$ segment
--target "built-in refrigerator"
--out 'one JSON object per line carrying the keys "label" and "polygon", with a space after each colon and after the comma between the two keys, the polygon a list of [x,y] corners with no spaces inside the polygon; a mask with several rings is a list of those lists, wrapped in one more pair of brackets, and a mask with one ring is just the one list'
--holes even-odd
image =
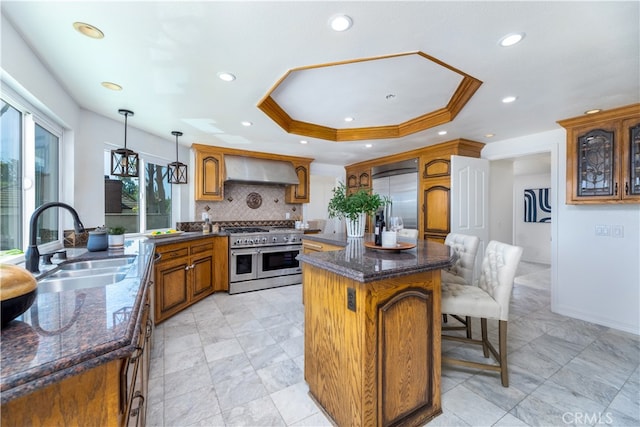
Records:
{"label": "built-in refrigerator", "polygon": [[418,213],[417,199],[418,193],[418,159],[410,159],[410,160],[377,166],[372,168],[372,186],[373,192],[390,198],[391,204],[385,210],[385,221],[388,223],[389,216],[400,216],[403,220],[404,228],[411,229],[418,229],[417,221]]}

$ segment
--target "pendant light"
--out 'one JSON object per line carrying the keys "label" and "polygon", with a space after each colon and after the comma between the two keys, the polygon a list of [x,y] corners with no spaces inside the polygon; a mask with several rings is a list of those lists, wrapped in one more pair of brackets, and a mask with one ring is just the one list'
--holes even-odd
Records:
{"label": "pendant light", "polygon": [[131,150],[127,149],[127,118],[134,115],[133,111],[122,109],[118,110],[118,112],[126,117],[125,118],[124,148],[111,151],[111,175],[123,177],[138,177],[139,175],[138,169],[139,165],[139,161],[138,154]]}
{"label": "pendant light", "polygon": [[176,161],[169,164],[168,167],[168,182],[171,184],[187,184],[188,181],[187,176],[187,165],[178,161],[178,137],[183,135],[183,133],[179,131],[172,131],[171,134],[176,136]]}

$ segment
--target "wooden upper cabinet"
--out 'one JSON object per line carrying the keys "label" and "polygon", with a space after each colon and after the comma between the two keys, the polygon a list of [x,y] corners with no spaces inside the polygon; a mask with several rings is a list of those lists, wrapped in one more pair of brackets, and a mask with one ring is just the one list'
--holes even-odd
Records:
{"label": "wooden upper cabinet", "polygon": [[585,115],[557,122],[567,130],[567,151],[566,202],[572,204],[640,203],[640,103],[590,115]]}
{"label": "wooden upper cabinet", "polygon": [[310,162],[293,162],[296,174],[299,180],[299,185],[288,185],[285,190],[285,203],[309,203],[310,200],[309,195],[310,188],[309,184],[310,166]]}
{"label": "wooden upper cabinet", "polygon": [[310,158],[287,156],[218,147],[196,144],[192,144],[195,154],[195,201],[222,201],[224,197],[224,183],[225,175],[224,156],[229,155],[285,161],[290,161],[300,182],[296,185],[288,185],[285,189],[285,203],[308,203],[310,199],[310,164],[314,160]]}
{"label": "wooden upper cabinet", "polygon": [[201,201],[223,201],[224,193],[223,189],[224,171],[223,155],[218,153],[213,153],[200,151],[196,151],[196,156],[195,179],[196,183],[195,188],[196,194],[195,199]]}
{"label": "wooden upper cabinet", "polygon": [[451,214],[451,156],[456,155],[476,158],[480,158],[483,143],[462,139],[454,140],[410,151],[347,166],[346,170],[347,184],[349,194],[360,188],[372,188],[371,173],[372,167],[412,159],[419,159],[417,200],[418,204],[418,228],[421,238],[443,242],[450,230]]}
{"label": "wooden upper cabinet", "polygon": [[354,168],[346,167],[347,183],[347,193],[352,194],[356,192],[360,189],[370,189],[372,184],[371,179],[371,168],[367,167],[363,168],[359,167]]}

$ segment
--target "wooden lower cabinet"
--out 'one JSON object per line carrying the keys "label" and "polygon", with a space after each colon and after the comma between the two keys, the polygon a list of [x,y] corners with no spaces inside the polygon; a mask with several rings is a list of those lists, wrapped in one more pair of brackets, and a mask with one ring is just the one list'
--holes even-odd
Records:
{"label": "wooden lower cabinet", "polygon": [[148,386],[153,323],[150,318],[149,287],[140,314],[139,333],[135,352],[127,359],[117,359],[97,366],[80,374],[69,377],[2,405],[1,425],[8,426],[144,426],[146,421],[146,407],[148,400]]}
{"label": "wooden lower cabinet", "polygon": [[303,254],[307,254],[309,253],[330,251],[341,250],[345,249],[345,247],[316,241],[311,241],[307,239],[303,239],[302,244]]}
{"label": "wooden lower cabinet", "polygon": [[[440,380],[441,371],[440,344],[440,271],[436,270],[366,283],[359,282],[305,263],[303,267],[304,280],[303,295],[305,302],[305,378],[312,396],[338,426],[388,426],[392,425],[415,426],[421,425],[441,413]],[[352,308],[348,308],[348,300],[352,301]]]}
{"label": "wooden lower cabinet", "polygon": [[204,238],[194,241],[156,246],[156,252],[155,273],[155,323],[163,321],[218,290],[228,290],[228,238],[224,236]]}

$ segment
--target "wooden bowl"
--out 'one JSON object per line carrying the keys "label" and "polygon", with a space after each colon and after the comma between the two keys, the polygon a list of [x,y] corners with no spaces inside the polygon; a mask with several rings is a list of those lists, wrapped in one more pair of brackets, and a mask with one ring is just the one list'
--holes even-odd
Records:
{"label": "wooden bowl", "polygon": [[24,268],[14,265],[0,264],[0,275],[1,327],[3,327],[26,311],[32,305],[36,298],[37,294],[37,282],[34,276]]}

